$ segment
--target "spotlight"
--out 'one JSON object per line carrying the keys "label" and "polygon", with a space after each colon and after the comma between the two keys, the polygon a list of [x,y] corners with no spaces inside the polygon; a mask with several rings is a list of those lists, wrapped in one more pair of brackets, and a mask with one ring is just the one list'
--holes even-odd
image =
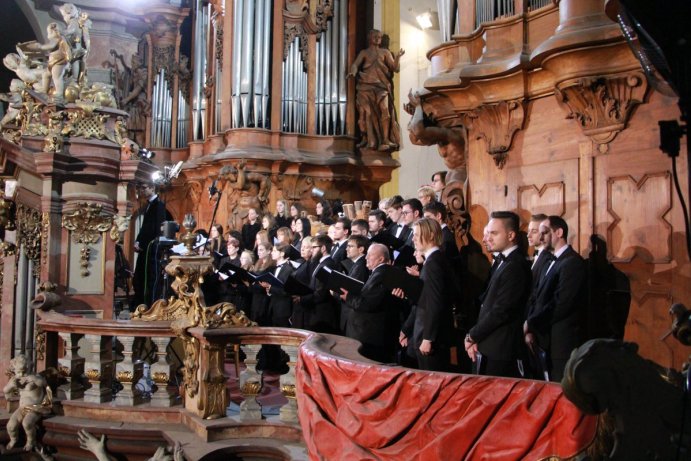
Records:
{"label": "spotlight", "polygon": [[311,191],[312,195],[320,198],[324,197],[325,193],[324,191],[316,187],[313,187]]}
{"label": "spotlight", "polygon": [[149,150],[145,148],[140,148],[138,152],[138,155],[139,159],[151,163],[151,161],[155,156],[155,152]]}
{"label": "spotlight", "polygon": [[173,179],[177,178],[181,170],[183,163],[184,162],[180,161],[175,165],[166,165],[163,167],[163,171],[159,170],[152,173],[151,178],[152,182],[158,186],[169,186]]}

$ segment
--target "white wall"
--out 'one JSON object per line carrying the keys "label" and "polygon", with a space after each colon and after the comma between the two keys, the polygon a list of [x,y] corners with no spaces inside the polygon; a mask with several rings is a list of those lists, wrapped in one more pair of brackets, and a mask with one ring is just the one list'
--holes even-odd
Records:
{"label": "white wall", "polygon": [[[430,75],[430,64],[426,57],[427,51],[441,43],[440,30],[422,30],[418,27],[415,17],[428,10],[436,11],[436,0],[401,0],[400,5],[401,22],[400,27],[400,35],[401,47],[406,51],[405,55],[401,58],[400,85],[397,89],[399,104],[397,108],[399,123],[401,127],[402,143],[399,160],[401,164],[399,171],[399,194],[405,198],[416,197],[418,187],[424,184],[430,184],[432,174],[437,171],[446,169],[438,154],[436,146],[416,146],[411,143],[408,134],[407,125],[412,117],[403,110],[403,106],[408,100],[407,96],[410,89],[414,91],[423,87],[424,82]],[[390,50],[394,53],[398,50]]]}

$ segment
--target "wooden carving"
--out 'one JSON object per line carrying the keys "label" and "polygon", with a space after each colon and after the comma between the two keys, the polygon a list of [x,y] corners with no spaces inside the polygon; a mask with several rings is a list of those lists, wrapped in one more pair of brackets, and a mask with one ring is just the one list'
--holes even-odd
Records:
{"label": "wooden carving", "polygon": [[630,262],[638,252],[643,251],[650,254],[647,262],[660,263],[669,263],[672,259],[671,251],[673,227],[666,218],[672,207],[672,187],[670,172],[644,174],[638,181],[629,175],[609,178],[607,184],[607,211],[614,219],[607,229],[607,238],[610,248],[610,260],[617,262]]}
{"label": "wooden carving", "polygon": [[506,162],[508,152],[511,148],[515,133],[523,128],[525,113],[523,100],[504,101],[494,104],[485,104],[465,114],[472,132],[476,139],[486,139],[487,151],[493,158],[497,167],[501,170]]}
{"label": "wooden carving", "polygon": [[[89,268],[90,249],[88,245],[97,243],[100,239],[101,233],[108,231],[112,227],[113,218],[113,214],[102,214],[102,204],[80,203],[75,211],[69,214],[63,215],[62,227],[72,232],[73,240],[82,245],[80,252],[80,264],[82,268],[81,275],[85,277],[90,274]],[[39,256],[40,254],[40,245],[39,247]]]}
{"label": "wooden carving", "polygon": [[318,34],[327,28],[328,19],[333,16],[333,5],[332,0],[321,0],[317,6],[316,11],[316,17],[312,18],[309,9],[309,2],[306,0],[287,0],[283,11],[284,27],[284,35],[283,60],[287,58],[290,44],[298,37],[300,42],[300,51],[303,63],[307,63],[309,58],[308,39],[308,34]]}
{"label": "wooden carving", "polygon": [[567,118],[576,120],[584,133],[600,146],[600,152],[606,152],[608,144],[625,128],[634,108],[639,104],[643,102],[648,89],[647,80],[641,72],[633,72],[622,75],[580,78],[569,80],[559,83],[555,88],[555,95],[558,101],[568,112]]}

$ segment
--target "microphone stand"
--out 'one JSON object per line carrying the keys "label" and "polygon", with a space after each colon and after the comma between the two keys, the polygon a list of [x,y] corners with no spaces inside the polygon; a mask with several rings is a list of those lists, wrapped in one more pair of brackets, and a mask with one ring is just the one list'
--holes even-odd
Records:
{"label": "microphone stand", "polygon": [[[216,190],[214,194],[210,197],[213,198],[213,195],[217,195],[217,199],[212,215],[210,226],[208,232],[209,238],[210,240],[211,230],[212,229],[215,223],[215,218],[220,202],[222,194],[222,190]],[[204,246],[201,253],[202,257],[205,254],[207,245],[204,245]],[[219,238],[221,237],[219,234]]]}

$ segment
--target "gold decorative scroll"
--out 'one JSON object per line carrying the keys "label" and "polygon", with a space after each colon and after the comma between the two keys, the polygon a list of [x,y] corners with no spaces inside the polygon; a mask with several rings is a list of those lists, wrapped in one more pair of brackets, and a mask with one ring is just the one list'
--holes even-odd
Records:
{"label": "gold decorative scroll", "polygon": [[80,252],[80,265],[82,268],[81,274],[84,278],[91,273],[88,268],[89,264],[90,250],[88,245],[97,243],[100,239],[101,233],[108,231],[111,227],[114,216],[102,213],[102,205],[82,202],[77,205],[77,209],[71,213],[63,216],[62,223],[62,227],[72,232],[74,242],[82,245]]}

